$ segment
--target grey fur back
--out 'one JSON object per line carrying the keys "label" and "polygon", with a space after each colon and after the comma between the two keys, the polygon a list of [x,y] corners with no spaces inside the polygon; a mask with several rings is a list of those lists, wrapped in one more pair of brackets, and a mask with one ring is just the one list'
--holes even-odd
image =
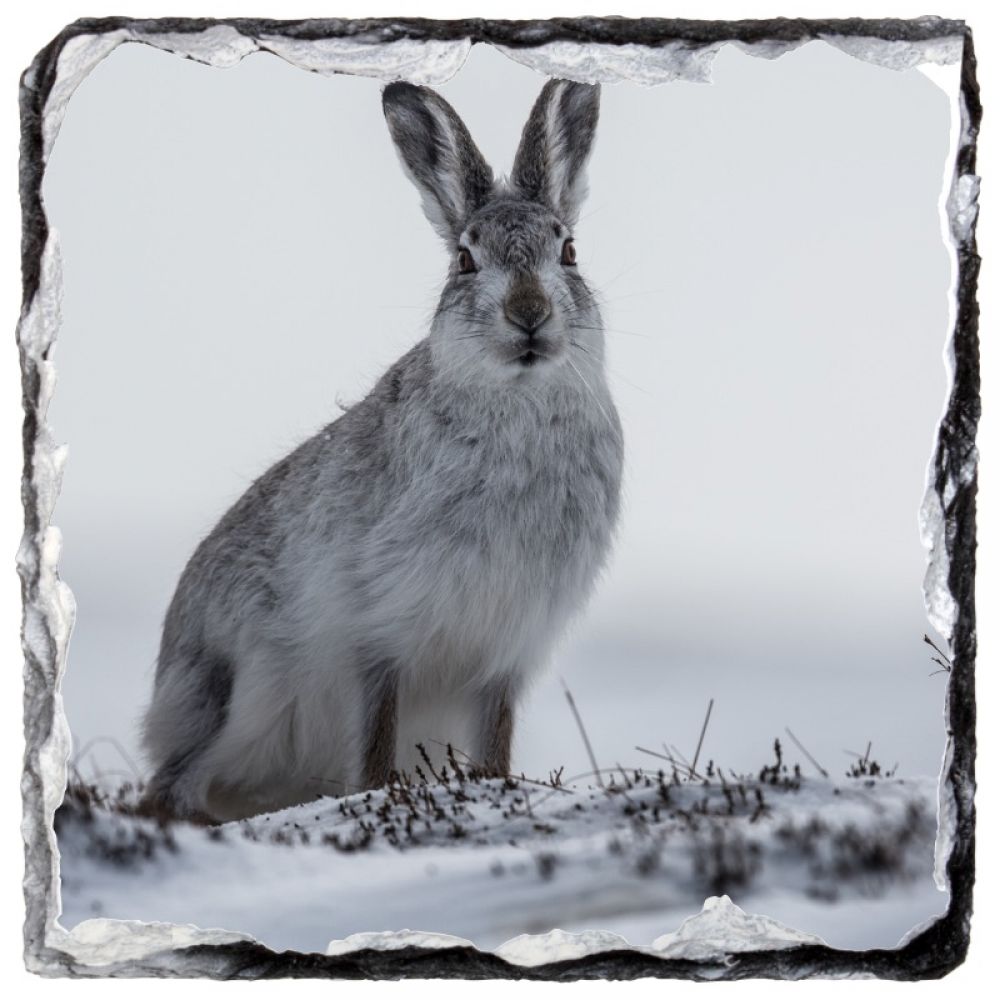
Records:
{"label": "grey fur back", "polygon": [[597,115],[597,88],[552,80],[543,91],[526,127],[510,184],[497,183],[453,109],[429,89],[394,83],[384,91],[385,114],[404,166],[420,190],[428,216],[447,240],[453,261],[429,335],[393,365],[364,400],[279,462],[254,483],[199,546],[184,570],[165,619],[153,699],[144,721],[145,744],[156,769],[150,793],[159,806],[174,813],[227,819],[356,788],[374,780],[365,758],[410,767],[416,741],[451,741],[471,753],[494,754],[494,769],[502,770],[509,750],[510,715],[525,684],[588,595],[607,556],[619,507],[623,436],[604,376],[600,313],[568,250]]}

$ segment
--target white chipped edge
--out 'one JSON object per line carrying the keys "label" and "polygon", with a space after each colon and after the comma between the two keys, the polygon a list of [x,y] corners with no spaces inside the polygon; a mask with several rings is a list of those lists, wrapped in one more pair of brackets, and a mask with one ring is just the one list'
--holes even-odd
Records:
{"label": "white chipped edge", "polygon": [[601,929],[572,933],[557,929],[539,935],[520,935],[499,946],[494,953],[512,964],[529,967],[616,950],[631,950],[661,958],[718,963],[726,963],[732,955],[761,950],[781,950],[804,945],[826,945],[821,937],[794,929],[765,915],[748,913],[732,902],[728,895],[707,897],[701,911],[683,920],[676,930],[657,937],[648,948],[634,946],[624,937]]}
{"label": "white chipped edge", "polygon": [[[521,934],[503,943],[492,952],[513,965],[530,967],[612,951],[629,950],[664,958],[724,962],[728,956],[742,952],[785,949],[803,945],[824,945],[824,940],[818,936],[796,930],[766,916],[748,913],[724,896],[707,898],[700,912],[683,920],[675,931],[660,936],[648,947],[633,946],[624,936],[603,930],[568,932],[557,928],[542,934]],[[325,954],[338,956],[365,949],[377,948],[393,950],[410,946],[426,948],[476,947],[472,941],[452,935],[403,930],[396,932],[361,933],[330,942]]]}
{"label": "white chipped edge", "polygon": [[851,56],[884,68],[900,71],[914,68],[927,64],[942,66],[960,64],[964,45],[964,38],[961,34],[915,41],[892,41],[861,36],[820,35],[823,40]]}
{"label": "white chipped edge", "polygon": [[130,961],[141,961],[154,954],[197,945],[221,945],[255,940],[250,936],[221,929],[201,928],[191,924],[178,924],[96,918],[83,921],[75,926],[71,932],[57,927],[50,936],[48,943],[69,953],[77,963],[89,967],[111,966]]}
{"label": "white chipped edge", "polygon": [[654,940],[650,950],[665,958],[681,958],[691,960],[720,960],[731,954],[751,951],[785,949],[803,945],[826,945],[820,936],[797,930],[765,915],[748,913],[732,902],[728,895],[707,898],[701,912],[684,920],[677,929]]}
{"label": "white chipped edge", "polygon": [[[959,483],[949,480],[944,485],[943,497],[938,495],[934,482],[934,460],[940,426],[945,414],[955,381],[954,340],[958,314],[959,247],[970,238],[978,210],[979,177],[969,174],[959,174],[957,166],[959,150],[971,141],[968,110],[960,86],[960,65],[938,59],[920,67],[921,72],[943,89],[951,103],[951,128],[939,206],[939,216],[943,242],[948,252],[951,274],[948,293],[948,331],[943,351],[946,382],[941,418],[938,423],[927,468],[924,497],[918,513],[918,523],[927,563],[923,586],[925,608],[931,624],[950,646],[958,613],[957,606],[948,584],[949,562],[945,534],[944,506],[951,502],[959,485],[967,484],[975,472],[979,452],[973,448],[964,466],[959,471]],[[953,758],[953,739],[949,727],[949,697],[946,693],[943,712],[947,735],[938,782],[937,833],[935,844],[934,881],[943,894],[949,889],[946,867],[954,846],[956,823],[956,796],[964,793],[949,782],[948,775]],[[907,941],[922,928],[917,926],[902,940]]]}
{"label": "white chipped edge", "polygon": [[498,44],[492,46],[509,58],[543,75],[588,83],[615,83],[628,80],[648,87],[676,81],[697,82],[710,82],[712,65],[718,52],[726,42],[714,42],[696,48],[679,39],[654,48],[637,44],[610,45],[567,41],[554,41],[530,48],[510,47]]}
{"label": "white chipped edge", "polygon": [[[43,121],[43,159],[50,156],[70,97],[93,68],[124,42],[140,42],[220,68],[232,67],[254,51],[269,51],[299,67],[327,75],[340,73],[439,85],[458,73],[472,47],[468,40],[426,43],[401,40],[387,43],[355,38],[303,42],[275,37],[248,38],[230,26],[217,25],[196,33],[150,33],[131,28],[70,39],[60,52],[56,82],[48,96]],[[37,363],[42,383],[32,482],[37,492],[40,537],[23,540],[17,559],[23,564],[33,559],[32,540],[41,558],[38,600],[25,610],[25,641],[46,661],[48,638],[53,639],[56,675],[61,680],[75,609],[72,592],[57,576],[61,534],[50,523],[67,449],[56,444],[44,417],[55,383],[55,366],[42,356],[55,342],[58,330],[61,281],[58,236],[52,229],[43,252],[38,291],[18,327],[22,349]],[[69,931],[60,926],[59,856],[51,821],[65,791],[70,735],[60,694],[56,694],[52,732],[38,751],[47,839],[52,855],[51,879],[46,889],[46,943],[87,967],[136,960],[179,947],[255,940],[247,934],[183,925],[104,919],[86,920]],[[710,82],[713,59],[724,44],[762,58],[776,58],[805,43],[711,43],[696,49],[670,44],[651,51],[645,47],[555,42],[529,49],[494,48],[538,72],[586,82],[613,82],[628,79],[648,86],[673,81]],[[712,897],[701,911],[642,951],[677,958],[721,958],[732,952],[823,942],[819,938],[790,929],[767,917],[747,914],[725,897]],[[956,84],[953,89],[952,139],[941,220],[953,267],[948,348],[949,392],[954,373],[951,350],[957,304],[957,242],[967,237],[975,218],[978,177],[953,175],[956,152],[968,133],[968,116]],[[517,965],[534,965],[631,946],[626,939],[602,930],[574,934],[555,929],[543,935],[521,935],[500,946],[494,953]],[[961,36],[924,43],[904,43],[825,36],[824,41],[855,57],[894,69],[951,65],[962,58]],[[950,638],[957,609],[938,597],[947,574],[941,506],[929,482],[919,526],[930,556],[924,595],[933,624]],[[402,931],[357,934],[329,944],[327,954],[344,954],[364,948],[471,946],[465,939],[433,933]],[[949,741],[941,771],[935,878],[940,888],[946,888],[944,867],[954,839],[954,790],[946,787]],[[28,845],[37,839],[28,815],[21,827]]]}
{"label": "white chipped edge", "polygon": [[677,81],[710,83],[712,67],[718,53],[725,45],[732,45],[744,53],[759,58],[774,59],[814,41],[822,41],[855,58],[889,69],[904,70],[928,64],[949,65],[961,62],[964,40],[961,34],[917,41],[890,41],[874,37],[825,34],[815,40],[799,39],[791,41],[765,40],[759,42],[717,41],[695,47],[680,39],[655,48],[633,43],[618,45],[569,41],[556,41],[530,48],[511,47],[498,44],[492,46],[511,59],[542,74],[587,83],[616,83],[626,80],[646,86],[655,86]]}
{"label": "white chipped edge", "polygon": [[46,103],[43,127],[43,157],[48,160],[70,97],[85,77],[120,44],[138,42],[218,68],[231,68],[256,51],[270,52],[300,68],[326,75],[340,74],[375,77],[386,81],[405,80],[413,83],[433,85],[444,83],[460,70],[472,48],[469,39],[421,42],[409,39],[380,42],[371,37],[333,38],[307,42],[275,36],[247,37],[229,25],[216,25],[199,32],[143,32],[137,28],[125,28],[99,35],[80,35],[68,40],[59,55],[57,80]]}
{"label": "white chipped edge", "polygon": [[647,951],[632,945],[624,936],[603,930],[587,930],[580,932],[568,932],[557,928],[541,934],[521,934],[505,942],[494,950],[494,954],[512,964],[527,967],[539,966],[551,962],[579,958],[613,950]]}
{"label": "white chipped edge", "polygon": [[407,947],[414,947],[432,949],[445,949],[455,947],[477,948],[471,940],[448,934],[403,929],[398,931],[364,932],[353,934],[344,939],[335,939],[330,942],[325,952],[326,956],[338,956],[366,949],[397,950]]}

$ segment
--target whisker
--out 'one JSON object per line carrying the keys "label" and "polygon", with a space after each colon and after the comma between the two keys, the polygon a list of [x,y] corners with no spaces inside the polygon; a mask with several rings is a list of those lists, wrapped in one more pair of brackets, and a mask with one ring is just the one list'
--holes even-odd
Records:
{"label": "whisker", "polygon": [[662,288],[657,289],[641,290],[614,296],[614,298],[606,300],[608,302],[615,302],[642,296],[659,295],[666,295],[666,289]]}
{"label": "whisker", "polygon": [[606,288],[618,281],[620,278],[629,273],[638,265],[638,260],[621,271],[608,281],[602,283],[602,289]]}
{"label": "whisker", "polygon": [[[605,361],[603,366],[606,371],[620,381],[636,390],[650,396],[654,395],[649,390],[631,381],[614,368],[609,365]],[[600,367],[600,361],[595,354],[582,344],[575,340],[570,338],[569,342],[571,346],[576,348],[585,354],[593,362],[595,366]]]}
{"label": "whisker", "polygon": [[616,334],[638,337],[644,339],[649,339],[650,335],[620,328],[601,326],[591,326],[572,323],[573,329]]}
{"label": "whisker", "polygon": [[613,434],[617,435],[617,431],[613,422],[608,414],[605,410],[593,389],[580,371],[573,362],[571,357],[567,354],[566,360],[592,398],[599,411],[607,422],[609,428]]}

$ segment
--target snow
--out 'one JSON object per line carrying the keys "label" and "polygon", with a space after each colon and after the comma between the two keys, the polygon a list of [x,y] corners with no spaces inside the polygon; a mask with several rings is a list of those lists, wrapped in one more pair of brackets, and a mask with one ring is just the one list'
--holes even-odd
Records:
{"label": "snow", "polygon": [[629,769],[605,780],[606,787],[583,783],[561,789],[521,780],[481,779],[455,770],[345,798],[331,798],[211,829],[177,822],[169,826],[71,798],[57,824],[62,863],[62,925],[97,941],[102,918],[213,927],[250,936],[274,949],[340,954],[364,948],[477,946],[523,966],[633,946],[671,957],[702,959],[736,951],[824,942],[843,948],[894,947],[913,926],[944,910],[948,899],[933,885],[935,780],[860,777],[834,781],[802,778],[781,765],[744,778],[692,780]]}

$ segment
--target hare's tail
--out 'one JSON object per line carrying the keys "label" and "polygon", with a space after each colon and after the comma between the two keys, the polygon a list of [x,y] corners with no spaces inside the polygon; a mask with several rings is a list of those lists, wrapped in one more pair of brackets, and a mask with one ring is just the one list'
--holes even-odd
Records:
{"label": "hare's tail", "polygon": [[151,811],[171,816],[190,818],[205,812],[205,800],[211,775],[205,774],[199,766],[206,752],[218,736],[227,719],[233,681],[233,670],[228,660],[217,656],[202,655],[199,659],[160,664],[153,700],[143,721],[143,743],[156,769],[144,800]]}

